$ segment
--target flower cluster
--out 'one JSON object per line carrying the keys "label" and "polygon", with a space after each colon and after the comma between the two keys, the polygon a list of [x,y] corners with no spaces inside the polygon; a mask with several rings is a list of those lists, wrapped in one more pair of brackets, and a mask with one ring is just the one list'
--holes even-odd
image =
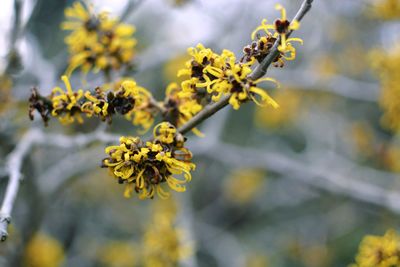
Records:
{"label": "flower cluster", "polygon": [[398,234],[393,230],[388,230],[384,236],[373,236],[371,235],[364,237],[360,245],[358,253],[356,257],[356,263],[350,266],[353,267],[381,267],[400,266],[400,238]]}
{"label": "flower cluster", "polygon": [[[185,184],[191,180],[191,175],[190,171],[194,170],[195,166],[191,161],[192,155],[190,151],[184,147],[185,139],[176,129],[173,125],[167,122],[162,122],[155,127],[153,132],[154,136],[154,140],[145,142],[137,137],[120,137],[120,145],[106,147],[105,152],[109,156],[103,160],[102,167],[108,167],[113,176],[122,184],[126,184],[125,197],[131,197],[133,190],[138,194],[140,199],[153,198],[156,192],[162,198],[168,198],[170,194],[163,189],[163,184],[166,183],[173,191],[182,192],[186,190]],[[174,175],[180,175],[184,177],[178,178]]]}
{"label": "flower cluster", "polygon": [[66,9],[65,12],[67,19],[62,25],[62,29],[71,31],[70,35],[66,37],[65,41],[68,46],[71,55],[69,67],[66,72],[69,76],[76,68],[81,67],[83,72],[86,73],[93,69],[96,71],[102,70],[107,73],[111,70],[117,70],[123,67],[131,67],[131,62],[134,56],[134,48],[136,44],[136,40],[132,36],[135,31],[133,26],[121,23],[116,18],[110,18],[106,12],[102,12],[95,14],[92,9],[84,6],[79,2],[75,2],[72,7]]}
{"label": "flower cluster", "polygon": [[400,117],[397,115],[400,114],[400,78],[398,74],[400,70],[400,45],[396,45],[391,51],[386,53],[381,51],[375,51],[371,53],[371,57],[372,65],[375,68],[379,75],[381,86],[381,90],[380,105],[385,113],[382,118],[382,122],[384,126],[394,131],[400,131]]}
{"label": "flower cluster", "polygon": [[[84,91],[81,89],[74,91],[67,76],[61,76],[66,88],[66,91],[59,87],[55,87],[49,97],[44,97],[39,94],[37,89],[33,89],[30,99],[30,107],[29,114],[31,119],[33,119],[33,113],[36,109],[41,115],[45,124],[50,119],[50,115],[59,119],[61,123],[66,124],[73,123],[75,120],[82,124],[83,120],[83,113],[87,117],[97,116],[103,121],[111,122],[113,115],[118,114],[124,115],[129,119],[133,118],[133,124],[142,126],[144,129],[148,129],[152,123],[151,117],[157,112],[152,105],[150,100],[152,96],[147,90],[137,85],[134,80],[125,80],[117,90],[110,91],[106,93],[99,87],[95,88],[94,92],[88,91]],[[142,113],[150,114],[143,117]]]}
{"label": "flower cluster", "polygon": [[[254,40],[252,44],[247,46],[243,49],[244,55],[241,60],[241,62],[250,62],[254,58],[260,63],[266,56],[270,54],[271,49],[278,38],[280,38],[280,43],[278,47],[279,52],[278,56],[274,60],[274,66],[284,67],[284,63],[283,59],[288,60],[294,60],[296,56],[296,50],[292,43],[293,42],[298,42],[302,44],[304,42],[299,38],[287,38],[288,33],[299,28],[299,22],[295,20],[291,22],[287,20],[285,8],[278,3],[275,8],[281,12],[281,18],[274,21],[274,24],[268,24],[265,18],[260,25],[254,30],[251,35],[252,40]],[[265,35],[260,35],[259,31],[263,31]]]}
{"label": "flower cluster", "polygon": [[254,62],[254,60],[246,63],[242,63],[237,61],[234,53],[228,50],[224,50],[220,55],[215,53],[210,49],[200,44],[195,48],[190,48],[188,51],[193,58],[186,63],[186,67],[178,72],[178,76],[189,76],[189,79],[182,82],[182,94],[189,95],[196,99],[201,97],[207,101],[218,101],[224,95],[230,94],[229,102],[234,109],[239,109],[240,105],[248,100],[252,100],[259,105],[271,105],[276,108],[278,105],[263,89],[257,87],[257,84],[263,81],[268,81],[277,84],[275,80],[271,78],[261,78],[255,81],[251,80],[248,76],[252,71],[251,66]]}

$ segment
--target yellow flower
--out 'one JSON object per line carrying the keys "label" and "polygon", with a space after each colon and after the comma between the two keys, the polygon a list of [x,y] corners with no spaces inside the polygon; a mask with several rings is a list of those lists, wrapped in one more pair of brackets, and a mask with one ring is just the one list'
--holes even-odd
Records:
{"label": "yellow flower", "polygon": [[[184,192],[186,188],[185,184],[190,181],[192,177],[190,171],[194,170],[195,166],[191,161],[192,155],[190,151],[183,147],[184,139],[171,124],[164,122],[155,127],[153,141],[144,143],[139,138],[131,137],[120,137],[120,145],[107,147],[104,152],[110,156],[103,160],[103,167],[108,167],[111,172],[118,182],[126,184],[125,196],[130,197],[133,191],[139,194],[139,199],[149,198],[153,198],[156,192],[163,199],[168,198],[170,194],[163,189],[164,182],[173,190],[179,192]],[[180,179],[175,176],[180,174]]]}
{"label": "yellow flower", "polygon": [[132,80],[128,81],[122,82],[121,88],[125,88],[126,94],[134,96],[135,102],[135,106],[130,112],[126,113],[126,119],[131,120],[133,124],[142,128],[138,133],[144,133],[152,126],[154,122],[154,118],[158,112],[158,111],[153,105],[151,101],[152,97],[151,93],[146,89],[135,84],[137,83]]}
{"label": "yellow flower", "polygon": [[73,123],[76,119],[79,123],[83,123],[83,120],[81,116],[81,106],[80,101],[84,94],[82,89],[80,89],[76,92],[73,91],[71,85],[67,76],[62,76],[61,78],[66,86],[66,92],[59,87],[55,87],[52,91],[52,95],[51,93],[50,99],[52,103],[52,109],[51,113],[53,117],[58,117],[61,123],[66,124]]}
{"label": "yellow flower", "polygon": [[156,138],[157,138],[163,143],[165,143],[170,144],[174,142],[174,138],[176,133],[177,132],[175,127],[171,124],[167,122],[163,122],[154,127],[153,134]]}
{"label": "yellow flower", "polygon": [[358,253],[356,256],[356,263],[352,266],[357,267],[381,267],[400,266],[400,257],[399,259],[400,251],[400,238],[397,233],[393,230],[388,230],[384,236],[373,236],[371,235],[365,236],[360,245]]}
{"label": "yellow flower", "polygon": [[[296,49],[293,47],[292,42],[298,42],[301,44],[303,43],[302,39],[298,38],[287,38],[287,35],[290,31],[298,29],[300,25],[298,21],[294,21],[290,22],[287,20],[285,8],[282,5],[278,4],[275,7],[276,9],[281,11],[281,18],[276,20],[275,20],[274,24],[268,24],[266,19],[263,19],[260,26],[259,26],[252,32],[251,36],[252,40],[258,39],[254,45],[246,46],[244,50],[246,62],[250,60],[250,58],[255,57],[260,63],[270,52],[270,50],[275,42],[280,35],[280,45],[277,47],[280,52],[279,56],[273,62],[277,62],[276,66],[283,66],[282,58],[289,60],[294,60],[296,56]],[[261,37],[258,35],[259,31],[264,31],[266,35]],[[271,30],[273,31],[271,34]]]}
{"label": "yellow flower", "polygon": [[[184,124],[200,111],[204,108],[200,103],[201,99],[197,98],[195,94],[182,90],[176,83],[172,83],[167,86],[166,92],[166,97],[164,102],[164,106],[166,110],[165,115],[164,115],[167,120],[178,127]],[[202,136],[201,132],[195,128],[192,131],[196,134]]]}
{"label": "yellow flower", "polygon": [[37,233],[31,239],[28,243],[25,250],[24,257],[25,266],[30,267],[57,267],[61,266],[65,258],[63,246],[55,239],[45,234],[41,233]]}
{"label": "yellow flower", "polygon": [[195,85],[198,83],[202,83],[206,81],[214,80],[214,77],[204,72],[205,68],[208,66],[219,68],[222,67],[223,62],[221,61],[220,56],[215,53],[209,48],[205,48],[202,44],[198,44],[195,48],[192,47],[188,49],[188,53],[192,58],[185,63],[186,67],[178,71],[178,77],[190,77],[181,84],[181,85],[184,92],[192,93],[196,93],[202,94],[202,92],[199,92]]}
{"label": "yellow flower", "polygon": [[[94,91],[84,91],[80,89],[74,92],[66,75],[61,77],[64,82],[66,87],[66,92],[59,87],[54,88],[50,97],[42,97],[34,87],[30,99],[29,116],[33,121],[33,114],[36,109],[40,113],[45,124],[47,123],[49,114],[59,118],[62,123],[72,123],[76,120],[81,123],[83,122],[81,115],[83,112],[88,117],[96,116],[102,120],[111,123],[112,118],[115,114],[119,114],[123,115],[135,125],[140,125],[145,130],[151,127],[155,117],[159,110],[155,108],[150,92],[144,88],[139,86],[133,79],[128,79],[118,82],[119,88],[111,88],[113,91],[104,91],[101,87],[97,87]],[[110,88],[111,84],[106,84],[105,87]]]}
{"label": "yellow flower", "polygon": [[253,63],[253,61],[246,63],[237,63],[235,55],[230,50],[224,50],[219,60],[225,64],[218,64],[223,67],[208,66],[204,68],[203,72],[208,74],[214,78],[212,80],[205,76],[205,82],[196,83],[196,87],[205,87],[212,96],[212,101],[218,101],[223,94],[231,94],[229,102],[236,111],[240,106],[240,104],[250,100],[254,101],[256,104],[262,106],[271,105],[275,108],[280,107],[265,91],[256,85],[264,81],[271,82],[278,86],[277,80],[268,77],[259,79],[255,81],[253,81],[247,77],[252,71],[250,67]]}

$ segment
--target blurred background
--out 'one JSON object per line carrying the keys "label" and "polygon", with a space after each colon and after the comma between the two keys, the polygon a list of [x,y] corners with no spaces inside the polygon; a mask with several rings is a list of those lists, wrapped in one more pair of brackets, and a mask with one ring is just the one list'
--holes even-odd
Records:
{"label": "blurred background", "polygon": [[[188,147],[193,153],[197,167],[186,193],[176,193],[168,201],[127,199],[122,196],[123,188],[103,169],[99,168],[106,144],[99,142],[84,146],[64,144],[58,146],[36,145],[24,158],[22,170],[24,179],[14,207],[9,239],[0,245],[0,266],[29,266],[33,267],[80,266],[128,267],[133,266],[222,266],[237,267],[279,266],[302,267],[346,266],[353,262],[360,240],[367,234],[383,234],[387,229],[399,229],[400,197],[400,141],[397,134],[400,126],[400,0],[345,0],[337,1],[315,0],[313,7],[293,36],[304,39],[304,45],[297,45],[297,59],[286,63],[284,68],[270,68],[267,76],[277,78],[283,86],[271,93],[280,105],[280,109],[260,108],[250,103],[235,111],[229,106],[199,126],[205,138],[189,135]],[[226,48],[241,56],[244,45],[251,43],[250,34],[264,18],[273,21],[281,15],[273,7],[279,1],[259,0],[92,0],[94,10],[108,10],[112,16],[122,16],[125,22],[135,25],[137,43],[134,72],[128,74],[162,100],[168,82],[179,81],[175,74],[188,58],[186,50],[199,42],[219,53]],[[61,84],[60,79],[68,64],[68,54],[60,24],[64,19],[64,9],[74,2],[67,0],[1,0],[0,7],[0,194],[2,200],[8,180],[4,161],[28,129],[37,128],[45,133],[66,135],[89,134],[100,124],[98,120],[89,120],[83,125],[75,124],[64,127],[54,118],[46,129],[40,119],[30,122],[27,114],[30,89],[36,85],[45,96],[53,87]],[[116,118],[106,131],[116,135],[137,135],[136,129],[130,122]],[[105,81],[93,74],[88,74],[86,86],[76,73],[71,79],[74,88],[100,85]],[[280,0],[291,19],[301,4],[300,0]]]}

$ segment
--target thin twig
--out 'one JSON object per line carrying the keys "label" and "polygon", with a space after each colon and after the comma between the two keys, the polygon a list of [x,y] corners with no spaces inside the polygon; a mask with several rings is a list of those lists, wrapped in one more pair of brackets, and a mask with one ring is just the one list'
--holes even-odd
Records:
{"label": "thin twig", "polygon": [[[266,74],[268,68],[280,53],[278,49],[278,47],[280,43],[280,36],[275,42],[272,48],[270,53],[264,59],[254,70],[249,76],[252,80],[256,80],[260,78]],[[307,12],[311,9],[313,0],[304,0],[300,8],[295,16],[292,21],[301,21]],[[288,31],[287,37],[288,37],[293,33],[292,29],[289,33]]]}
{"label": "thin twig", "polygon": [[151,96],[149,101],[151,106],[155,108],[163,115],[167,112],[167,111],[163,104],[159,102],[155,99],[152,97]]}
{"label": "thin twig", "polygon": [[25,157],[34,145],[40,144],[43,145],[48,145],[60,147],[81,147],[97,141],[106,142],[116,142],[119,138],[118,136],[106,133],[102,130],[97,130],[89,134],[81,134],[70,137],[60,134],[47,134],[40,130],[36,129],[30,129],[23,137],[12,152],[8,155],[6,163],[6,169],[9,175],[9,179],[3,201],[0,212],[0,237],[1,241],[6,241],[8,234],[7,227],[11,220],[11,214],[19,188],[22,177],[21,170],[23,161]]}
{"label": "thin twig", "polygon": [[[231,94],[226,94],[228,95],[223,96],[219,101],[214,103],[207,106],[201,111],[195,115],[192,119],[178,129],[178,131],[184,134],[188,132],[199,124],[206,119],[221,109],[228,105]],[[254,70],[249,76],[250,79],[255,80],[260,78],[265,75],[268,68],[274,60],[279,54],[278,46],[280,42],[280,38],[278,38],[271,49],[271,51],[268,55]],[[295,16],[292,21],[294,20],[301,21],[307,12],[311,9],[311,5],[314,0],[304,0],[304,1],[299,10]],[[286,35],[289,37],[293,31],[291,31]]]}
{"label": "thin twig", "polygon": [[178,129],[179,132],[183,134],[187,133],[199,124],[206,119],[211,116],[219,110],[225,107],[229,102],[230,95],[224,95],[219,101],[214,103],[207,106],[186,123]]}

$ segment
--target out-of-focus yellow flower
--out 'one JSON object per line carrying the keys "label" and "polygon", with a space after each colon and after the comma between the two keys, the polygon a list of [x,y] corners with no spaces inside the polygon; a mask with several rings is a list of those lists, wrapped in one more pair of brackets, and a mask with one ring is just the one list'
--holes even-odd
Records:
{"label": "out-of-focus yellow flower", "polygon": [[381,88],[380,105],[384,112],[382,119],[383,126],[396,132],[400,130],[400,74],[400,44],[396,44],[390,51],[386,53],[380,50],[376,50],[370,53],[371,66],[376,70],[380,78]]}
{"label": "out-of-focus yellow flower", "polygon": [[311,245],[303,249],[302,254],[302,261],[304,264],[304,266],[311,267],[326,267],[331,266],[331,258],[332,258],[326,246],[322,245]]}
{"label": "out-of-focus yellow flower", "polygon": [[338,70],[337,64],[333,58],[331,56],[327,55],[322,55],[315,60],[315,64],[312,65],[316,66],[313,68],[315,72],[319,74],[322,78],[328,78],[337,73],[337,68]]}
{"label": "out-of-focus yellow flower", "polygon": [[179,261],[188,257],[192,252],[192,245],[188,242],[185,241],[185,234],[183,230],[175,226],[177,206],[175,202],[169,200],[162,203],[158,202],[155,203],[152,222],[148,225],[144,235],[142,244],[143,250],[143,265],[146,267],[171,267],[176,266]]}
{"label": "out-of-focus yellow flower", "polygon": [[99,262],[106,267],[134,267],[136,263],[137,257],[136,253],[137,249],[134,245],[128,242],[120,241],[113,241],[106,244],[100,248],[99,253]]}
{"label": "out-of-focus yellow flower", "polygon": [[231,175],[226,181],[224,189],[224,194],[227,198],[233,202],[240,204],[245,204],[249,202],[255,198],[262,190],[266,182],[265,178],[265,174],[263,171],[254,169],[239,169],[234,171]]}
{"label": "out-of-focus yellow flower", "polygon": [[11,93],[12,86],[12,82],[11,78],[5,75],[0,75],[0,104],[1,102],[0,109],[0,114],[7,110],[8,107],[12,100]]}
{"label": "out-of-focus yellow flower", "polygon": [[252,253],[246,256],[246,267],[266,267],[270,266],[268,259],[268,258],[265,254],[257,253]]}
{"label": "out-of-focus yellow flower", "polygon": [[121,23],[115,18],[110,18],[107,12],[102,12],[95,14],[91,8],[87,8],[79,2],[75,2],[72,7],[66,8],[65,13],[67,21],[62,24],[62,29],[71,31],[70,35],[66,37],[65,41],[68,46],[71,55],[69,67],[66,72],[68,76],[77,68],[81,67],[83,72],[86,73],[93,69],[96,71],[101,70],[108,72],[111,70],[117,70],[124,66],[129,67],[134,56],[134,48],[136,44],[136,40],[132,36],[135,31],[133,26]]}
{"label": "out-of-focus yellow flower", "polygon": [[395,20],[400,18],[400,0],[376,0],[369,9],[369,14],[373,17],[382,19],[387,20]]}
{"label": "out-of-focus yellow flower", "polygon": [[255,121],[256,125],[260,127],[271,128],[276,128],[281,126],[292,122],[299,114],[301,106],[301,94],[295,90],[287,89],[283,89],[281,90],[277,90],[273,97],[279,103],[281,103],[281,108],[277,109],[269,109],[262,107],[257,107],[255,113]]}
{"label": "out-of-focus yellow flower", "polygon": [[369,235],[365,236],[360,244],[358,252],[355,259],[356,264],[350,265],[353,267],[383,267],[400,266],[400,238],[398,234],[393,230],[388,230],[384,236],[377,236]]}
{"label": "out-of-focus yellow flower", "polygon": [[385,149],[383,157],[383,163],[385,167],[386,168],[391,171],[399,173],[400,171],[400,147],[396,145],[392,144],[394,145],[391,145]]}
{"label": "out-of-focus yellow flower", "polygon": [[358,44],[347,45],[337,56],[335,56],[341,71],[345,73],[350,76],[358,76],[363,74],[367,69],[368,63],[368,59],[367,52],[362,45]]}
{"label": "out-of-focus yellow flower", "polygon": [[63,246],[55,239],[45,234],[41,233],[36,233],[33,237],[28,243],[24,255],[24,261],[26,267],[56,267],[61,266],[65,258]]}
{"label": "out-of-focus yellow flower", "polygon": [[374,152],[374,141],[375,143],[373,131],[370,126],[365,123],[359,122],[357,122],[352,125],[351,130],[351,135],[355,145],[356,150],[364,156],[368,157],[372,155]]}

